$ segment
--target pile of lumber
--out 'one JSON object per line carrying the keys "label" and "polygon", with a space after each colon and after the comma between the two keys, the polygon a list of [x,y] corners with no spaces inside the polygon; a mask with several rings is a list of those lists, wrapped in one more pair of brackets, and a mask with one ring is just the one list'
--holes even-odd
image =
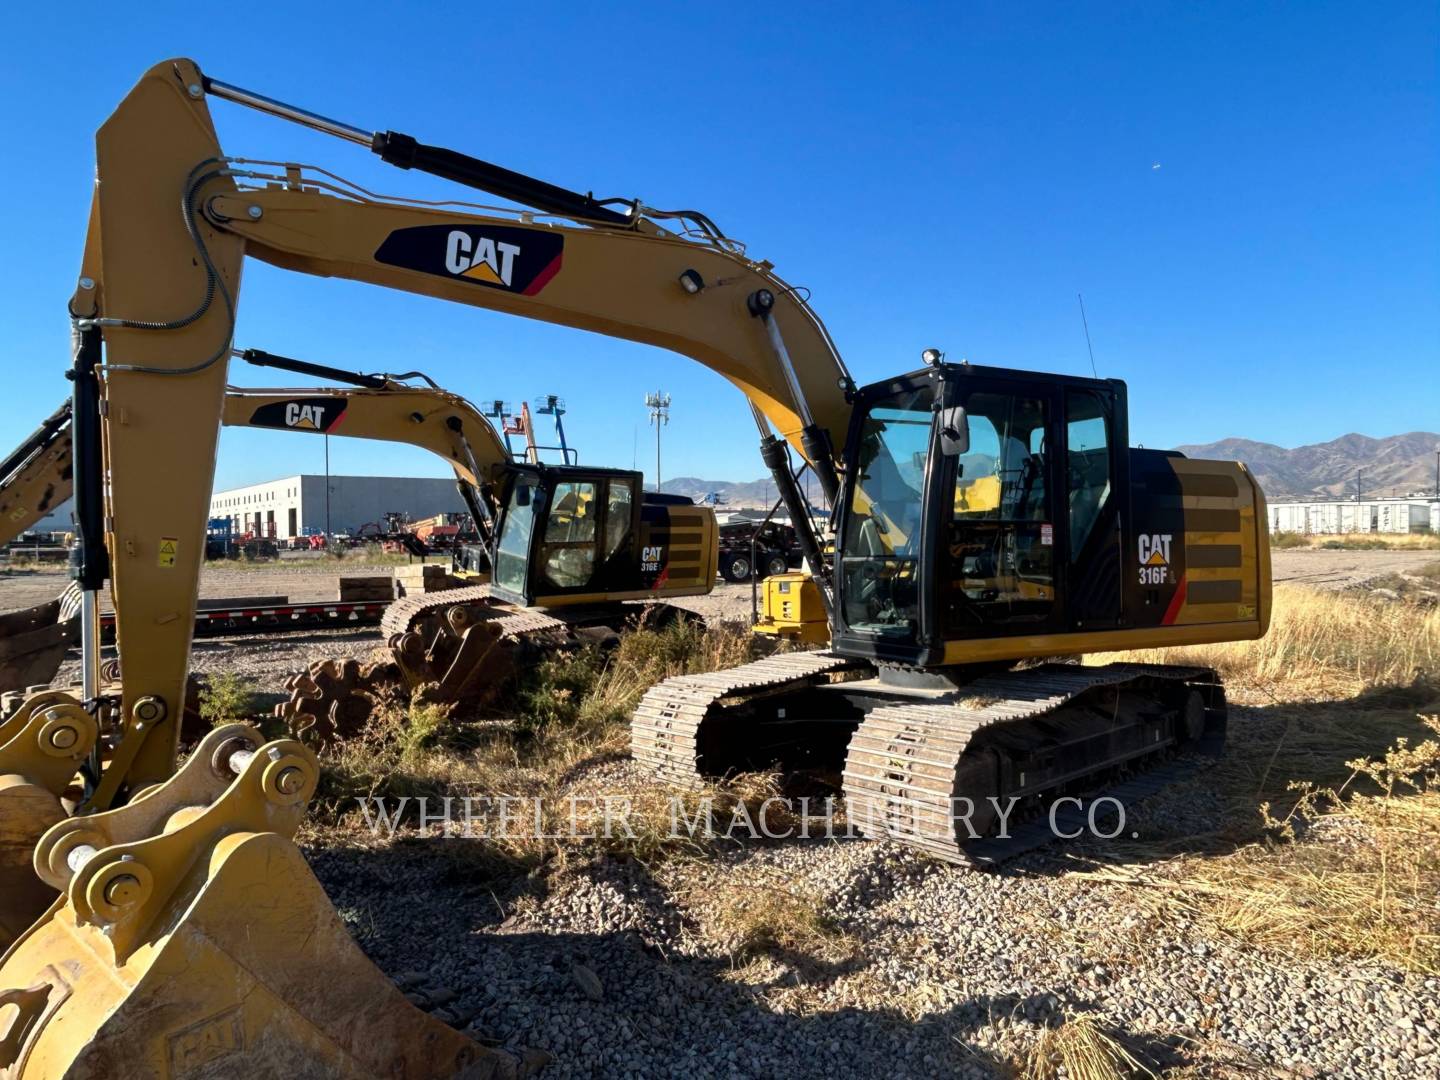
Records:
{"label": "pile of lumber", "polygon": [[399,597],[403,596],[440,591],[456,587],[456,580],[450,576],[447,566],[440,564],[429,564],[421,563],[396,567],[395,580]]}
{"label": "pile of lumber", "polygon": [[381,576],[339,576],[338,600],[342,602],[388,601],[395,598],[395,581],[389,574]]}

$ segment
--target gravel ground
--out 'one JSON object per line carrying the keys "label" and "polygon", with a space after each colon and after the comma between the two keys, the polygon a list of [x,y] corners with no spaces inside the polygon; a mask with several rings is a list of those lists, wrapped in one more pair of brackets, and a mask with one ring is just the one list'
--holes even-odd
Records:
{"label": "gravel ground", "polygon": [[[1341,965],[1273,957],[1208,934],[1186,916],[1164,918],[1129,902],[1125,886],[1094,881],[1059,854],[1035,853],[991,873],[938,864],[889,843],[844,840],[750,845],[708,860],[664,865],[655,873],[633,862],[608,860],[580,867],[539,892],[535,882],[502,883],[469,873],[453,839],[409,840],[374,846],[345,846],[309,851],[314,868],[367,953],[401,985],[455,993],[448,1018],[513,1048],[540,1047],[555,1056],[546,1077],[999,1077],[1048,1022],[1079,1011],[1095,1014],[1136,1053],[1162,1070],[1187,1064],[1207,1067],[1201,1076],[1408,1077],[1440,1075],[1440,982],[1374,965]],[[814,894],[858,947],[840,961],[781,951],[752,961],[734,960],[706,934],[693,900],[741,882]],[[1183,790],[1147,803],[1146,822],[1194,815]]]}
{"label": "gravel ground", "polygon": [[1440,550],[1342,551],[1315,549],[1272,549],[1272,576],[1275,583],[1292,582],[1323,589],[1342,589],[1391,574],[1405,574],[1427,564],[1440,562]]}

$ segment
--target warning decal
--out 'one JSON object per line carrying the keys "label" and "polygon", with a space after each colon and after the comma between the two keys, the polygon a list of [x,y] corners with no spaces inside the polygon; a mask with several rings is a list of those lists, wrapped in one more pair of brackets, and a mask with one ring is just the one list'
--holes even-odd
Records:
{"label": "warning decal", "polygon": [[175,567],[178,542],[177,538],[162,537],[159,546],[158,565],[162,568],[171,568]]}

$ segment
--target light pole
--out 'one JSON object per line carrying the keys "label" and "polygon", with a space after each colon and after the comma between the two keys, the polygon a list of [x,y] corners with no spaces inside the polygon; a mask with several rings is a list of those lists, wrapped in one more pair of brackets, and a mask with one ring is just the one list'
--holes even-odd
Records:
{"label": "light pole", "polygon": [[657,493],[661,491],[661,426],[668,424],[668,415],[672,399],[670,395],[660,391],[645,396],[645,404],[649,412],[650,422],[655,425],[656,451],[656,484],[655,489]]}
{"label": "light pole", "polygon": [[324,436],[325,468],[325,516],[326,522],[325,533],[327,546],[330,540],[331,534],[330,487],[330,462],[328,436],[328,431]]}

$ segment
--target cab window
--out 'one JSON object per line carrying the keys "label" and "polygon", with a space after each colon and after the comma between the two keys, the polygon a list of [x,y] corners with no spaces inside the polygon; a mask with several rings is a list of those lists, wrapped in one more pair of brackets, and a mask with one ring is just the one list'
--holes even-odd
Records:
{"label": "cab window", "polygon": [[1007,624],[1034,626],[1052,617],[1055,596],[1054,533],[1048,491],[1047,397],[977,391],[964,397],[970,445],[956,460],[953,497],[940,586],[946,633],[957,636],[984,636]]}
{"label": "cab window", "polygon": [[1045,410],[1043,400],[1002,394],[974,393],[967,400],[970,441],[969,451],[958,459],[954,511],[956,520],[1037,521],[1046,520],[1045,460]]}
{"label": "cab window", "polygon": [[556,485],[542,543],[541,556],[542,571],[547,582],[558,588],[576,588],[589,583],[595,571],[597,513],[596,486],[594,482],[564,482]]}
{"label": "cab window", "polygon": [[1109,445],[1105,404],[1099,396],[1091,392],[1070,392],[1066,398],[1067,442],[1067,474],[1069,529],[1069,552],[1072,563],[1078,559],[1110,494],[1111,485]]}
{"label": "cab window", "polygon": [[843,616],[849,629],[896,639],[914,639],[919,620],[918,563],[923,501],[931,441],[933,389],[927,385],[875,400],[861,426],[846,522],[842,564]]}
{"label": "cab window", "polygon": [[608,560],[621,550],[629,538],[631,530],[631,518],[633,499],[632,480],[610,479],[606,508],[605,541],[602,558]]}

